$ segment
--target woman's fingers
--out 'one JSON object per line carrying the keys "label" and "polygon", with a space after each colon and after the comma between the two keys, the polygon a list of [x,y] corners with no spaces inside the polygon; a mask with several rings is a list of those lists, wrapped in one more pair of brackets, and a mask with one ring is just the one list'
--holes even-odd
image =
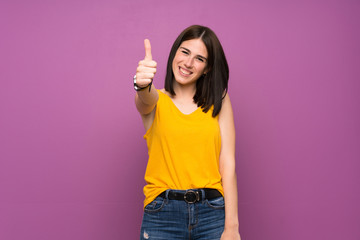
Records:
{"label": "woman's fingers", "polygon": [[156,62],[152,60],[151,47],[149,39],[145,39],[144,42],[145,54],[145,58],[139,62],[136,72],[136,84],[141,87],[141,86],[145,86],[149,84],[155,76],[157,63]]}
{"label": "woman's fingers", "polygon": [[153,67],[148,67],[141,65],[140,64],[137,68],[137,72],[152,73],[156,73],[157,69]]}
{"label": "woman's fingers", "polygon": [[157,63],[155,61],[151,60],[142,60],[139,62],[139,66],[142,65],[142,66],[151,67],[156,67],[157,65]]}
{"label": "woman's fingers", "polygon": [[136,74],[136,84],[140,87],[144,87],[148,85],[152,82],[152,78],[150,78],[138,77],[138,74]]}
{"label": "woman's fingers", "polygon": [[139,73],[136,73],[137,82],[142,80],[145,79],[145,80],[148,79],[153,79],[155,74],[153,73],[137,72]]}
{"label": "woman's fingers", "polygon": [[151,61],[152,59],[151,49],[151,45],[149,39],[145,39],[144,42],[145,52],[145,56],[144,60]]}

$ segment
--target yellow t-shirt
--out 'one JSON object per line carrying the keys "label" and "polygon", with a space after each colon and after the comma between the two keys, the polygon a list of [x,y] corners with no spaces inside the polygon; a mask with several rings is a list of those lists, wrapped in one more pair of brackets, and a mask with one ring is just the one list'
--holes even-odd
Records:
{"label": "yellow t-shirt", "polygon": [[168,95],[158,90],[159,98],[156,107],[154,121],[144,136],[147,142],[149,158],[145,175],[145,180],[147,184],[144,188],[145,199],[144,203],[144,207],[156,198],[159,194],[168,189],[175,189],[182,190],[198,188],[213,188],[219,190],[223,195],[223,190],[221,182],[221,176],[219,170],[219,160],[221,145],[220,126],[219,128],[218,117],[212,118],[213,107],[205,114],[200,107],[190,114],[183,114],[176,106]]}

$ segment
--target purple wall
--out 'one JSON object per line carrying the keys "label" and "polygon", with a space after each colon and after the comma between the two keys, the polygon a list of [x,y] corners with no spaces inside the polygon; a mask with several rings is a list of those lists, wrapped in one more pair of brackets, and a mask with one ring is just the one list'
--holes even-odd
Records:
{"label": "purple wall", "polygon": [[279,0],[225,1],[196,0],[170,1],[163,0],[147,1],[76,0],[72,1],[0,1],[0,240],[103,240],[138,239],[142,213],[144,174],[147,157],[143,126],[135,108],[132,80],[138,61],[144,57],[143,38],[151,38],[153,57],[159,64],[155,85],[162,88],[167,56],[172,43],[181,30],[192,24],[204,24],[214,29],[223,44],[230,66],[230,94],[234,108],[237,133],[237,170],[238,174],[240,230],[243,240],[247,240],[360,239],[360,175],[360,111],[360,52],[359,15],[360,5],[358,1],[283,1]]}

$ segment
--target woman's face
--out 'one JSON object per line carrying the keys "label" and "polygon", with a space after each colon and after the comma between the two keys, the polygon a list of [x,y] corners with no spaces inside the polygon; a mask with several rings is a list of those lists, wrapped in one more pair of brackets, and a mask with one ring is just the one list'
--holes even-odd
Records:
{"label": "woman's face", "polygon": [[176,53],[172,63],[172,68],[176,82],[182,85],[186,85],[194,83],[206,72],[207,61],[208,55],[207,50],[205,45],[201,39],[193,39],[182,42]]}

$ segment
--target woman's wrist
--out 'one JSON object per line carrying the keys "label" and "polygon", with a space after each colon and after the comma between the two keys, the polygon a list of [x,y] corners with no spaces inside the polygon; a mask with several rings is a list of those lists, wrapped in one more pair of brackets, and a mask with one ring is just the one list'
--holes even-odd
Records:
{"label": "woman's wrist", "polygon": [[239,229],[239,225],[238,222],[235,221],[230,223],[225,222],[225,229],[232,230],[237,230]]}
{"label": "woman's wrist", "polygon": [[133,78],[134,87],[135,91],[141,91],[147,89],[145,88],[149,88],[149,92],[151,91],[152,81],[151,79],[151,82],[147,85],[143,86],[139,86],[137,83],[137,81],[136,74]]}

